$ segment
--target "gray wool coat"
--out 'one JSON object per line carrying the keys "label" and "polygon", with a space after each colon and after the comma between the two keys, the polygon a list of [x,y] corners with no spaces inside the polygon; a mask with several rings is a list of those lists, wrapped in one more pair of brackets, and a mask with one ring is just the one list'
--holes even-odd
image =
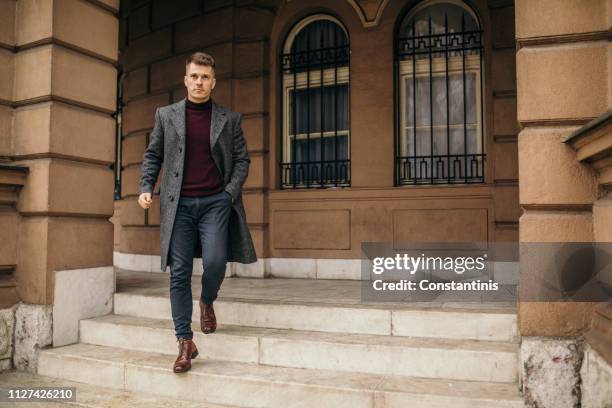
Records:
{"label": "gray wool coat", "polygon": [[[170,242],[182,184],[185,152],[186,124],[185,98],[179,102],[156,109],[154,127],[150,135],[150,142],[145,151],[141,169],[141,178],[139,184],[139,193],[152,192],[163,162],[164,168],[160,189],[160,242],[161,270],[164,271],[169,263],[168,255]],[[250,161],[241,125],[241,115],[217,104],[212,100],[212,107],[210,141],[212,157],[223,178],[224,188],[233,198],[233,204],[229,222],[228,262],[253,263],[257,260],[242,201],[242,187],[247,177]],[[198,237],[195,250],[195,257],[201,258],[201,244]]]}

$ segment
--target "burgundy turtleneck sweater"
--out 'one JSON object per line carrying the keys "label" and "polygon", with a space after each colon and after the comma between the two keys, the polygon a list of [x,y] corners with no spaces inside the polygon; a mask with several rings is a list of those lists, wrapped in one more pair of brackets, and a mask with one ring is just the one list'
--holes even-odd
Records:
{"label": "burgundy turtleneck sweater", "polygon": [[207,102],[199,103],[195,103],[186,99],[186,139],[184,169],[181,190],[181,195],[186,196],[203,196],[215,194],[221,192],[223,189],[222,177],[213,160],[211,153],[210,139],[212,108],[212,101],[210,98]]}

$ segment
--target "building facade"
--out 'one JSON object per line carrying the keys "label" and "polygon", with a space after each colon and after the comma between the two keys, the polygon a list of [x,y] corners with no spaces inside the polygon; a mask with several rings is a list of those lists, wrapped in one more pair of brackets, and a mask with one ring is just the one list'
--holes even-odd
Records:
{"label": "building facade", "polygon": [[[230,265],[229,277],[292,277],[326,279],[360,279],[363,242],[612,242],[612,207],[610,203],[610,127],[607,114],[612,100],[609,30],[612,22],[610,1],[496,0],[181,0],[68,1],[2,0],[0,56],[7,80],[0,84],[0,151],[6,170],[0,170],[5,208],[0,220],[12,244],[0,248],[0,270],[6,271],[3,308],[21,301],[43,307],[27,313],[54,321],[53,345],[74,341],[74,315],[65,311],[80,301],[66,294],[67,283],[82,285],[84,298],[91,291],[87,279],[100,279],[105,289],[80,316],[103,314],[114,291],[113,266],[159,273],[159,185],[155,188],[152,209],[144,211],[137,204],[140,166],[157,109],[186,97],[183,81],[186,56],[203,50],[217,59],[214,100],[240,113],[251,162],[243,198],[259,261],[250,265]],[[612,312],[609,302],[524,302],[518,304],[523,395],[533,405],[548,392],[540,379],[566,372],[562,384],[569,394],[546,402],[566,406],[599,398],[588,390],[599,390],[599,377],[580,371],[584,361],[612,362]],[[565,365],[547,364],[562,354]]]}

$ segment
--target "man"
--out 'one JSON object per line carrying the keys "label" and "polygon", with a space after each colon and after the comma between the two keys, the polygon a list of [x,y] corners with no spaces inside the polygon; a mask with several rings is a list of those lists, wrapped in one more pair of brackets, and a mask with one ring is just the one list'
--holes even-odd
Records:
{"label": "man", "polygon": [[191,328],[192,306],[191,278],[194,258],[201,254],[203,262],[202,289],[199,301],[201,330],[206,334],[214,332],[217,324],[213,304],[225,275],[227,261],[250,263],[257,261],[243,206],[241,190],[247,176],[250,161],[241,126],[241,115],[217,104],[210,97],[216,84],[214,59],[208,54],[196,52],[187,59],[184,81],[187,91],[187,98],[156,110],[154,127],[150,135],[150,142],[145,151],[141,171],[139,205],[146,210],[151,207],[153,190],[163,161],[164,170],[160,186],[160,218],[161,270],[170,267],[170,295],[172,315],[179,352],[173,367],[174,372],[185,372],[191,368],[191,360],[198,355]]}

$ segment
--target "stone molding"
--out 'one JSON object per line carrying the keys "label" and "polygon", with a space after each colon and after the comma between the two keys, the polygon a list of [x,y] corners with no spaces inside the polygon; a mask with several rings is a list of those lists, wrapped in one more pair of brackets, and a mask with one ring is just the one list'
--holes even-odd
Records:
{"label": "stone molding", "polygon": [[[363,0],[347,0],[350,5],[354,8],[358,15],[363,26],[364,27],[375,27],[379,24],[382,13],[389,2],[389,0],[378,0],[378,6],[375,13],[373,13],[373,8],[367,10],[363,7],[363,3],[367,2]],[[371,3],[373,1],[368,1]]]}
{"label": "stone molding", "polygon": [[609,40],[610,38],[610,31],[593,31],[595,32],[583,33],[567,34],[526,38],[516,38],[517,50],[524,47],[529,47],[554,45],[583,42]]}
{"label": "stone molding", "polygon": [[589,122],[580,128],[568,135],[564,142],[571,145],[577,151],[577,160],[581,162],[588,163],[599,173],[599,183],[604,189],[608,191],[612,190],[612,108],[599,117]]}

